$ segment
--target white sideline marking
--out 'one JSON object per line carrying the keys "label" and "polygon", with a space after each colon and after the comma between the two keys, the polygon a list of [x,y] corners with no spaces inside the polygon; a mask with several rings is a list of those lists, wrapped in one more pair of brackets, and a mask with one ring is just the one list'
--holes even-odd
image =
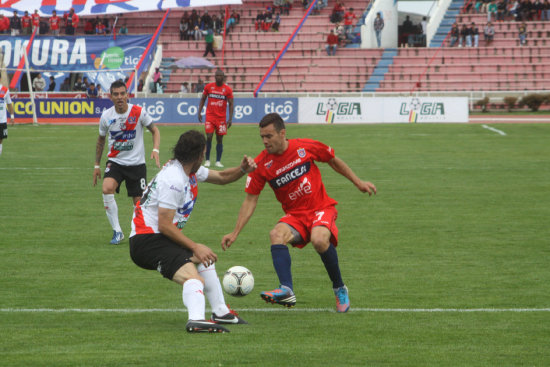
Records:
{"label": "white sideline marking", "polygon": [[[355,308],[351,307],[350,312],[385,313],[487,313],[498,313],[511,312],[515,313],[534,312],[550,312],[550,308]],[[176,309],[163,309],[159,308],[143,309],[107,309],[99,308],[95,309],[79,308],[65,308],[61,309],[47,308],[1,308],[0,312],[5,313],[168,313],[187,312],[186,308]],[[331,308],[294,308],[290,309],[282,308],[245,308],[236,310],[240,312],[336,312],[336,310]]]}
{"label": "white sideline marking", "polygon": [[508,135],[504,132],[495,128],[493,128],[484,124],[483,123],[482,127],[489,130],[497,133],[503,136],[504,136]]}

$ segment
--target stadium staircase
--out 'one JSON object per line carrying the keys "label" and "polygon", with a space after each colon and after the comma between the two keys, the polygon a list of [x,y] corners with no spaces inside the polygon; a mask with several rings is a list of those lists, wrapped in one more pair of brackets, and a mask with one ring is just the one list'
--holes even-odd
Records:
{"label": "stadium staircase", "polygon": [[398,53],[398,49],[389,48],[384,50],[381,58],[362,91],[369,92],[375,92],[380,86],[380,84],[384,79],[385,74],[388,72],[390,67],[393,63],[393,59]]}
{"label": "stadium staircase", "polygon": [[461,9],[464,5],[464,0],[453,0],[449,6],[434,36],[430,42],[430,47],[441,47],[445,39],[449,33],[453,24],[455,23],[457,18],[461,11]]}

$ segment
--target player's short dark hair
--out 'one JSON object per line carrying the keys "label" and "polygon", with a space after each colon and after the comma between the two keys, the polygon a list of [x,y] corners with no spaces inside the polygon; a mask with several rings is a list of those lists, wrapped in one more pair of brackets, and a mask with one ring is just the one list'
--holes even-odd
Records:
{"label": "player's short dark hair", "polygon": [[127,88],[125,83],[120,79],[112,83],[110,87],[110,93],[112,93],[113,89],[117,88],[124,87],[127,92]]}
{"label": "player's short dark hair", "polygon": [[284,121],[279,114],[275,113],[271,113],[266,115],[265,115],[262,119],[259,124],[259,127],[262,128],[266,127],[272,123],[274,127],[277,132],[278,132],[282,130],[286,128],[285,127]]}
{"label": "player's short dark hair", "polygon": [[190,130],[182,134],[181,134],[176,144],[173,149],[173,158],[178,160],[183,164],[191,163],[197,161],[203,155],[206,144],[206,139],[204,135],[196,130]]}

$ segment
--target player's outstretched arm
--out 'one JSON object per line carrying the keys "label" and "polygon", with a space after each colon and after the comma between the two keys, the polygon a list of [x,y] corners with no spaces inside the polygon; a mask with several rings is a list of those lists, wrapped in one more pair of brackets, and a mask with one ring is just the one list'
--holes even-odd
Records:
{"label": "player's outstretched arm", "polygon": [[102,156],[105,143],[105,136],[103,136],[99,135],[97,140],[96,147],[95,162],[94,166],[93,179],[93,186],[97,185],[98,178],[101,178],[101,173],[100,166],[101,156]]}
{"label": "player's outstretched arm", "polygon": [[244,155],[243,159],[240,165],[236,167],[229,168],[221,171],[209,170],[209,175],[205,182],[222,185],[233,182],[237,180],[247,174],[255,170],[257,166],[253,158]]}
{"label": "player's outstretched arm", "polygon": [[160,168],[160,158],[159,154],[160,140],[160,132],[154,123],[152,123],[148,126],[147,127],[150,132],[151,130],[153,142],[153,149],[151,153],[151,159],[154,159],[155,161],[156,166]]}
{"label": "player's outstretched arm", "polygon": [[232,233],[227,234],[222,238],[221,245],[224,251],[230,247],[236,240],[239,234],[248,222],[255,210],[260,195],[247,194],[240,209],[238,218],[234,229]]}
{"label": "player's outstretched arm", "polygon": [[366,192],[370,196],[374,193],[375,195],[377,191],[375,185],[370,182],[361,180],[343,160],[337,157],[335,157],[328,162],[332,169],[345,177],[349,180],[362,192]]}

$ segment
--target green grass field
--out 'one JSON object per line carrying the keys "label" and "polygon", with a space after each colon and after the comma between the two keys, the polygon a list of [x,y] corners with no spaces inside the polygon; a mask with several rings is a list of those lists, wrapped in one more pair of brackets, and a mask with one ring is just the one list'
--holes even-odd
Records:
{"label": "green grass field", "polygon": [[[154,272],[140,269],[129,259],[127,239],[119,246],[107,245],[112,234],[103,209],[100,187],[91,187],[97,126],[11,126],[0,161],[0,366],[550,366],[550,124],[493,125],[507,134],[503,136],[477,125],[415,125],[338,126],[289,126],[288,136],[318,139],[331,145],[359,176],[376,184],[379,195],[370,198],[324,164],[320,164],[328,194],[339,201],[340,259],[344,279],[350,290],[352,311],[337,315],[331,285],[319,257],[310,245],[302,250],[291,250],[297,306],[290,310],[262,302],[258,292],[278,286],[271,261],[268,232],[283,213],[269,188],[262,195],[255,215],[229,252],[220,251],[220,238],[233,228],[244,194],[244,180],[225,186],[201,184],[196,208],[184,231],[188,236],[213,248],[219,254],[218,275],[232,265],[244,265],[253,271],[257,285],[250,296],[226,299],[251,324],[230,327],[231,334],[194,335],[184,332],[187,315],[181,300],[181,287]],[[236,165],[244,153],[254,156],[262,149],[257,126],[234,126],[225,141],[224,164]],[[179,134],[195,126],[161,126],[161,160],[167,160]],[[128,237],[132,206],[124,188],[117,198],[120,220]],[[159,170],[148,160],[150,178]],[[147,151],[151,148],[150,134],[146,135]]]}

